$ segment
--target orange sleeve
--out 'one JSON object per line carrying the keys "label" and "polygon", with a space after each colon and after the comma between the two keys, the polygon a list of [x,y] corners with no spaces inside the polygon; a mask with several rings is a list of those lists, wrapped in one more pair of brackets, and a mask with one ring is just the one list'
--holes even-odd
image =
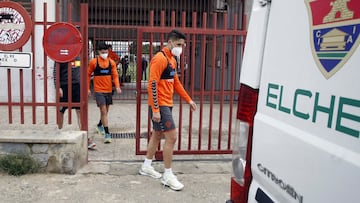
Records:
{"label": "orange sleeve", "polygon": [[163,72],[167,65],[167,60],[160,51],[159,53],[158,53],[154,56],[150,62],[148,87],[148,102],[149,106],[151,106],[153,112],[158,112],[160,111],[159,106],[158,90],[158,86],[160,82],[162,72]]}
{"label": "orange sleeve", "polygon": [[180,97],[188,103],[192,100],[191,98],[186,91],[183,86],[181,82],[178,77],[177,72],[174,77],[174,88],[177,93]]}

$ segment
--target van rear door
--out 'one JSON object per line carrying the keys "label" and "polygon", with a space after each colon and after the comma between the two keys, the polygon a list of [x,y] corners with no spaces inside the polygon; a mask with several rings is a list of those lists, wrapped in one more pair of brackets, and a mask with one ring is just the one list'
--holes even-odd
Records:
{"label": "van rear door", "polygon": [[254,128],[251,169],[253,177],[250,188],[249,197],[249,202],[261,202],[260,198],[276,202],[358,202],[360,183],[360,140],[359,136],[360,126],[360,47],[360,0],[273,0],[270,7],[261,73],[257,111],[254,122]]}

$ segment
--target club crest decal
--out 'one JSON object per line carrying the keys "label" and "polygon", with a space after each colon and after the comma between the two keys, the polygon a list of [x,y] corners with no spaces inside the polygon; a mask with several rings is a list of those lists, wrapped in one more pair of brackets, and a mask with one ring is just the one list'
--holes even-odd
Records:
{"label": "club crest decal", "polygon": [[324,77],[328,79],[341,69],[357,48],[360,42],[359,36],[360,30],[360,0],[304,0],[307,5],[310,23],[310,29],[312,53],[317,65]]}

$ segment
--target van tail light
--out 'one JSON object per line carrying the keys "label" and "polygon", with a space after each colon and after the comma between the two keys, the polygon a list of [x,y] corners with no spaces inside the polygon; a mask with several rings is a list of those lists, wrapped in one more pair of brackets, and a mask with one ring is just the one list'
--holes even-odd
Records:
{"label": "van tail light", "polygon": [[232,159],[233,175],[231,179],[231,201],[235,203],[243,203],[247,202],[248,193],[250,184],[252,178],[251,169],[251,148],[253,131],[253,127],[254,117],[257,110],[258,93],[258,89],[254,89],[244,84],[241,84],[239,93],[238,102],[237,117],[235,135],[233,145],[233,154]]}

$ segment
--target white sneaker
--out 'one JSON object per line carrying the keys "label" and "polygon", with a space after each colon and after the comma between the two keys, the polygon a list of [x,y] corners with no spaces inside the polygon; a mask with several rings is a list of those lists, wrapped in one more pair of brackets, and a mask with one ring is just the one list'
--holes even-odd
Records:
{"label": "white sneaker", "polygon": [[151,166],[146,166],[142,165],[139,171],[139,174],[146,176],[149,176],[153,178],[158,179],[162,177],[162,175],[158,172]]}
{"label": "white sneaker", "polygon": [[166,174],[164,173],[162,180],[161,178],[161,183],[164,184],[164,185],[169,187],[174,190],[178,191],[183,189],[184,185],[178,181],[176,176],[174,174],[170,173],[171,174]]}

